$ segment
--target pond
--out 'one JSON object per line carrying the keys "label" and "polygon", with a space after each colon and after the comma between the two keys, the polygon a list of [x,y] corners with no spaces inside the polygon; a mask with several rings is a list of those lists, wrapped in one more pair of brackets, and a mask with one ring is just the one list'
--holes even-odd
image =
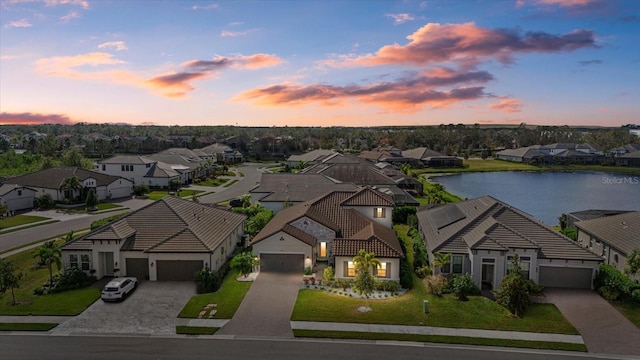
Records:
{"label": "pond", "polygon": [[445,186],[446,190],[464,198],[472,198],[484,195],[489,195],[527,213],[549,225],[557,225],[559,216],[564,213],[593,209],[622,210],[640,210],[640,176],[613,173],[597,172],[489,172],[487,173],[464,173],[452,175],[432,177],[432,180],[440,183]]}

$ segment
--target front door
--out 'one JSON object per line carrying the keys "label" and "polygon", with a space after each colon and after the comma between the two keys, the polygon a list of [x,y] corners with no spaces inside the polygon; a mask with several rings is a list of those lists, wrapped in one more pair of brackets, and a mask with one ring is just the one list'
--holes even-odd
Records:
{"label": "front door", "polygon": [[495,265],[494,264],[490,264],[484,263],[486,264],[482,264],[482,283],[483,287],[487,285],[489,289],[493,289],[494,275],[494,269]]}
{"label": "front door", "polygon": [[106,252],[104,253],[105,265],[105,275],[108,276],[113,276],[114,274],[114,256],[113,252]]}

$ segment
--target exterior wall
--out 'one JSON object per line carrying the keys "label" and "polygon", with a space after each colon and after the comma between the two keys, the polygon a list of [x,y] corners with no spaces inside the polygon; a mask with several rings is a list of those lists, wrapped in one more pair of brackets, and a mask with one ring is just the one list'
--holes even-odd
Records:
{"label": "exterior wall", "polygon": [[[134,185],[146,184],[149,185],[148,182],[143,182],[143,178],[145,174],[149,171],[153,164],[137,164],[133,165],[129,164],[99,164],[96,171],[110,175],[122,177],[128,179],[132,181]],[[122,171],[122,165],[126,165],[133,166],[133,171]]]}
{"label": "exterior wall", "polygon": [[[37,192],[34,190],[26,188],[16,188],[1,196],[0,197],[0,204],[7,206],[9,211],[15,211],[33,208],[33,203]],[[17,195],[20,193],[22,195]]]}
{"label": "exterior wall", "polygon": [[623,273],[626,266],[626,254],[598,238],[578,228],[578,243],[585,248],[589,249],[597,255],[603,256],[605,263],[614,267]]}
{"label": "exterior wall", "polygon": [[[289,224],[302,231],[315,237],[318,239],[318,247],[321,242],[327,242],[327,259],[332,257],[333,240],[335,239],[336,234],[333,230],[326,227],[318,223],[311,219],[304,217],[293,222]],[[319,248],[314,249],[315,258],[318,258],[319,254]]]}
{"label": "exterior wall", "polygon": [[[158,260],[202,260],[204,265],[209,264],[210,266],[211,257],[211,253],[152,253],[144,255],[148,255],[149,261],[149,281],[157,281],[157,267],[156,265]],[[125,256],[128,257],[142,257],[140,256],[133,256],[133,253],[132,256]],[[124,264],[124,258],[123,261]]]}
{"label": "exterior wall", "polygon": [[[144,184],[149,186],[152,187],[157,186],[155,187],[168,188],[169,184],[172,179],[168,178],[167,178],[145,177],[143,178],[142,178],[141,182],[136,182],[136,184]],[[177,179],[180,179],[179,175],[178,176],[173,178]]]}
{"label": "exterior wall", "polygon": [[40,197],[46,194],[50,194],[55,201],[63,200],[63,194],[57,189],[51,189],[35,187],[31,187],[37,192],[34,195],[34,197]]}
{"label": "exterior wall", "polygon": [[309,258],[312,259],[312,263],[315,264],[315,251],[311,246],[284,232],[281,231],[253,245],[253,252],[256,257],[263,253],[282,254],[304,254],[305,258]]}
{"label": "exterior wall", "polygon": [[374,209],[378,207],[370,206],[354,206],[353,209],[364,216],[379,223],[388,228],[392,228],[392,213],[393,207],[384,207],[384,214],[385,214],[383,218],[374,218]]}
{"label": "exterior wall", "polygon": [[113,253],[113,268],[119,268],[119,266],[125,266],[123,257],[121,257],[120,248],[122,242],[118,240],[114,240],[106,241],[108,240],[98,241],[93,241],[92,252],[92,268],[96,270],[95,275],[98,279],[111,274],[106,274],[106,266],[104,258],[104,253]]}
{"label": "exterior wall", "polygon": [[497,159],[514,162],[523,162],[523,158],[519,156],[508,155],[502,154],[497,154],[496,157]]}
{"label": "exterior wall", "polygon": [[[376,258],[381,262],[390,263],[390,276],[387,278],[380,278],[380,280],[389,280],[398,282],[400,279],[399,269],[400,271],[399,259],[395,258]],[[338,279],[344,278],[349,279],[353,279],[353,277],[345,277],[344,274],[345,273],[344,262],[352,261],[354,257],[338,256],[335,259],[335,278]]]}

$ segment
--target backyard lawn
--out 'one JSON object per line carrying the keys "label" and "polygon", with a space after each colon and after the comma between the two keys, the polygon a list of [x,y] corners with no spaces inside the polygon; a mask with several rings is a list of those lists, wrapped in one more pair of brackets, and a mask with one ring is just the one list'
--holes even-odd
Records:
{"label": "backyard lawn", "polygon": [[[92,287],[52,294],[38,296],[33,294],[34,289],[43,285],[49,278],[49,271],[47,267],[34,268],[36,261],[32,255],[35,250],[32,249],[7,257],[7,260],[15,261],[18,267],[23,273],[23,277],[20,283],[20,288],[14,289],[17,303],[17,305],[12,305],[12,298],[10,290],[0,296],[0,315],[77,315],[83,311],[100,297],[100,290]],[[56,243],[59,245],[62,241],[60,240]],[[55,265],[54,272],[57,272]]]}
{"label": "backyard lawn", "polygon": [[594,171],[615,172],[631,174],[640,174],[640,168],[621,167],[597,165],[557,165],[537,166],[501,160],[491,159],[479,159],[475,158],[464,160],[463,163],[464,167],[460,168],[436,168],[412,169],[416,174],[429,173],[448,173],[471,172],[485,172],[508,171]]}
{"label": "backyard lawn", "polygon": [[170,192],[174,193],[179,196],[183,198],[193,196],[194,194],[196,195],[203,192],[204,191],[199,190],[195,190],[183,189],[179,191],[159,190],[154,190],[147,194],[149,199],[154,200],[158,200],[163,198],[167,196],[169,196]]}
{"label": "backyard lawn", "polygon": [[50,220],[49,218],[37,216],[25,215],[18,215],[1,219],[0,220],[0,230],[16,226],[23,225],[40,221]]}
{"label": "backyard lawn", "polygon": [[185,318],[197,318],[201,310],[208,304],[217,304],[217,312],[214,317],[216,319],[230,319],[235,313],[251,285],[251,282],[245,282],[235,281],[239,273],[231,271],[227,276],[219,290],[213,293],[201,294],[193,296],[180,313],[178,317]]}

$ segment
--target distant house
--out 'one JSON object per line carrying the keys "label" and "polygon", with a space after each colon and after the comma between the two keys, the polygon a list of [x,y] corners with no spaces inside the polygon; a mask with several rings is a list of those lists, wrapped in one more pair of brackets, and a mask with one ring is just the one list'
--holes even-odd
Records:
{"label": "distant house", "polygon": [[328,157],[336,153],[336,151],[332,150],[318,149],[314,150],[298,155],[292,155],[287,158],[287,162],[288,166],[292,168],[296,167],[299,163],[303,162],[309,165],[315,164]]}
{"label": "distant house", "polygon": [[238,151],[227,145],[216,143],[211,145],[198,149],[198,151],[203,153],[208,154],[216,159],[217,163],[223,164],[226,163],[239,163],[244,161],[244,158],[241,152]]}
{"label": "distant house", "polygon": [[65,180],[75,176],[79,181],[83,189],[94,189],[99,200],[113,199],[131,196],[133,184],[130,180],[122,177],[109,175],[77,167],[54,167],[25,175],[7,179],[5,185],[11,184],[12,185],[27,187],[36,191],[35,198],[47,194],[51,195],[54,200],[59,201],[80,196],[82,189],[70,190],[61,188]]}
{"label": "distant house", "polygon": [[408,157],[403,154],[403,151],[394,147],[387,146],[383,147],[378,147],[377,149],[370,151],[363,151],[359,156],[364,159],[366,159],[374,163],[379,162],[386,162],[392,164],[408,164],[414,166],[420,162],[419,159]]}
{"label": "distant house", "polygon": [[375,274],[380,278],[399,282],[399,261],[404,255],[398,239],[392,228],[391,214],[394,204],[391,197],[369,188],[363,188],[355,191],[334,191],[312,200],[283,209],[251,240],[254,254],[260,258],[260,271],[302,272],[304,268],[314,266],[318,261],[334,266],[336,278],[355,278],[353,259],[361,248],[375,254],[382,264]]}
{"label": "distant house", "polygon": [[184,182],[180,173],[173,169],[171,165],[153,159],[149,157],[128,155],[117,155],[104,160],[99,161],[97,171],[108,175],[122,177],[130,180],[135,185],[147,185],[152,187],[168,188],[172,181]]}
{"label": "distant house", "polygon": [[624,271],[627,256],[635,249],[640,249],[640,212],[627,212],[621,214],[576,222],[575,225],[578,231],[578,241],[582,246],[591,250],[597,254],[603,256],[605,263],[613,266],[619,270]]}
{"label": "distant house", "polygon": [[265,173],[261,175],[260,182],[249,192],[252,198],[252,202],[257,202],[276,213],[286,207],[307,201],[318,197],[329,192],[341,190],[352,191],[360,188],[352,183],[344,183],[320,174],[306,174],[284,173],[271,174]]}
{"label": "distant house", "polygon": [[4,184],[0,186],[0,204],[6,207],[11,212],[25,210],[33,208],[33,206],[37,190],[27,187],[14,184]]}
{"label": "distant house", "polygon": [[500,151],[496,153],[496,159],[527,164],[537,165],[548,164],[552,163],[552,157],[539,151],[537,147],[522,147],[524,148],[512,149],[507,149]]}
{"label": "distant house", "polygon": [[414,149],[406,150],[402,152],[403,156],[407,158],[414,159],[422,164],[427,167],[463,167],[463,159],[458,157],[445,155],[425,147],[420,147]]}
{"label": "distant house", "polygon": [[628,153],[637,152],[635,151],[640,151],[640,144],[630,143],[610,150],[609,153],[611,156],[616,157],[624,155]]}
{"label": "distant house", "polygon": [[171,196],[152,203],[62,246],[62,257],[65,268],[76,267],[88,273],[94,270],[94,275],[99,278],[107,276],[133,276],[154,281],[192,281],[196,272],[205,269],[218,270],[233,253],[236,246],[242,240],[245,216],[219,207],[205,205]]}
{"label": "distant house", "polygon": [[547,287],[591,288],[596,271],[603,259],[556,231],[544,225],[527,214],[489,196],[483,196],[458,203],[438,206],[421,210],[417,213],[420,231],[428,251],[429,260],[433,261],[435,252],[452,254],[451,263],[440,270],[446,274],[471,274],[473,282],[486,288],[497,288],[508,271],[512,257],[517,254],[526,277]]}
{"label": "distant house", "polygon": [[636,152],[627,153],[623,155],[619,156],[615,159],[616,163],[616,166],[631,167],[640,167],[640,151],[634,151]]}
{"label": "distant house", "polygon": [[622,214],[631,211],[619,210],[610,210],[592,209],[587,210],[578,211],[566,214],[566,218],[567,222],[566,226],[571,228],[576,229],[576,224],[580,221],[595,219]]}

